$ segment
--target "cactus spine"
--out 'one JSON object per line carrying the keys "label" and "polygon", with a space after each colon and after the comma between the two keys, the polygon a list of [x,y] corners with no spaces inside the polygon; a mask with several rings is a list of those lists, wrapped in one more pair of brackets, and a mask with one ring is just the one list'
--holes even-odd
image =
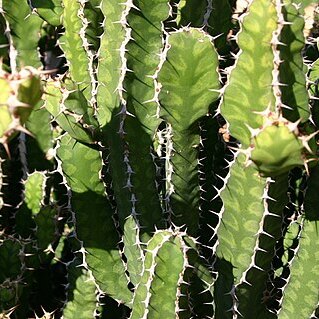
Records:
{"label": "cactus spine", "polygon": [[318,220],[318,81],[319,77],[318,6],[317,1],[273,0],[156,0],[152,1],[136,0],[51,0],[46,3],[36,0],[1,0],[0,8],[0,317],[9,318],[214,318],[218,319],[235,318],[318,318],[318,236],[315,225]]}

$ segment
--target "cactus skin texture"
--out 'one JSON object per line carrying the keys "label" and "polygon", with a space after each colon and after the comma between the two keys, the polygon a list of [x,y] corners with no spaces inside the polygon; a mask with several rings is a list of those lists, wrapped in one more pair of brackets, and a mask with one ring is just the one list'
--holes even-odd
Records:
{"label": "cactus skin texture", "polygon": [[319,21],[317,1],[277,0],[124,0],[0,0],[0,318],[66,318],[186,319],[195,318],[230,319],[298,319],[319,317],[319,257],[318,253],[319,187],[318,147],[319,115]]}

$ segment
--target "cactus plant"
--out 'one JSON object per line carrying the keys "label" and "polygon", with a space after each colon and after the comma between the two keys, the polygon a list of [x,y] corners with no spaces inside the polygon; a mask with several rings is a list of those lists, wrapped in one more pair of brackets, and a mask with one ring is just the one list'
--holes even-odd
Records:
{"label": "cactus plant", "polygon": [[319,318],[319,268],[317,223],[319,219],[318,186],[319,75],[318,4],[316,0],[171,0],[128,0],[121,2],[114,0],[0,0],[0,318],[168,318],[243,318],[248,319]]}

